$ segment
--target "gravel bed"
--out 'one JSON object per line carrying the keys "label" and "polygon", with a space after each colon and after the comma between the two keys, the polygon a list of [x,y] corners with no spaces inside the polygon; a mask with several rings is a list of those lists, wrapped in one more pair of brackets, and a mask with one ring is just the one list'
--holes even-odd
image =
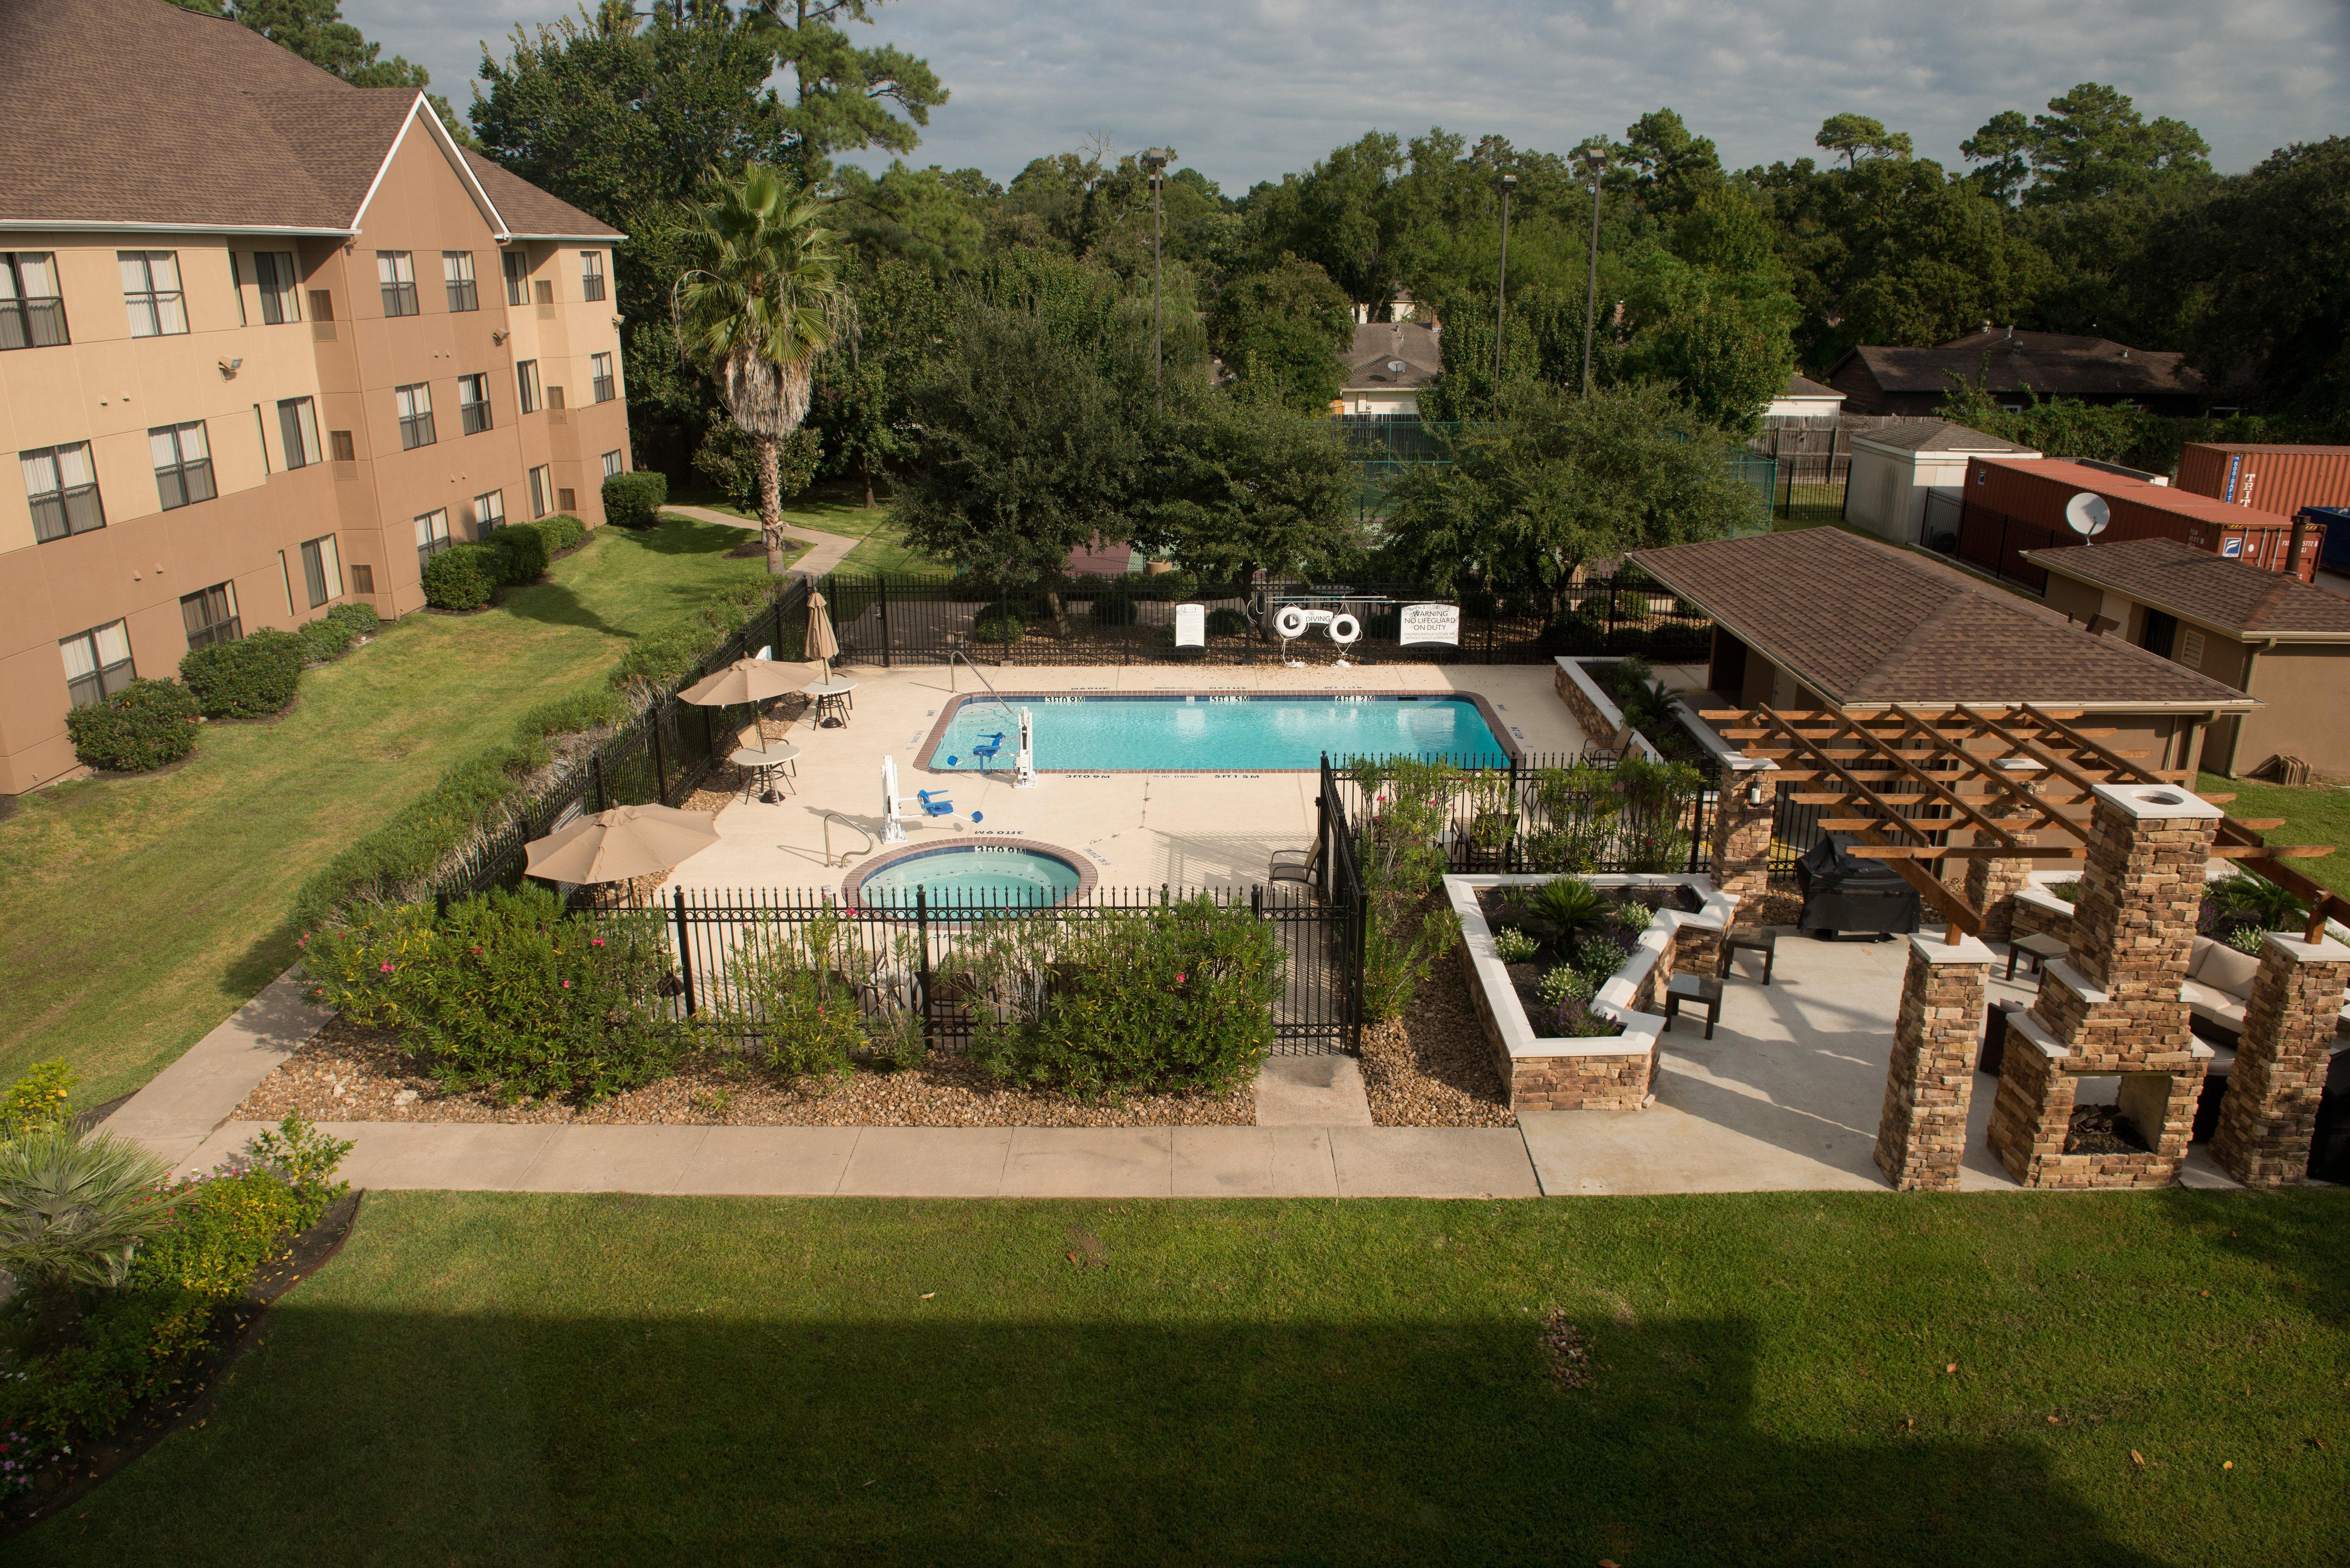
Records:
{"label": "gravel bed", "polygon": [[1135,1096],[1089,1106],[1043,1091],[1003,1086],[963,1058],[936,1054],[922,1068],[902,1071],[859,1070],[846,1083],[815,1079],[785,1080],[754,1064],[711,1053],[689,1056],[676,1076],[591,1106],[544,1100],[507,1104],[485,1090],[447,1094],[405,1060],[392,1037],[337,1019],[257,1086],[234,1113],[237,1119],[274,1121],[294,1113],[314,1121],[361,1121],[721,1125],[1116,1127],[1255,1124],[1253,1084],[1223,1096],[1173,1094]]}
{"label": "gravel bed", "polygon": [[1453,965],[1440,961],[1401,1017],[1364,1030],[1361,1069],[1374,1123],[1380,1126],[1508,1127],[1516,1125],[1492,1052]]}

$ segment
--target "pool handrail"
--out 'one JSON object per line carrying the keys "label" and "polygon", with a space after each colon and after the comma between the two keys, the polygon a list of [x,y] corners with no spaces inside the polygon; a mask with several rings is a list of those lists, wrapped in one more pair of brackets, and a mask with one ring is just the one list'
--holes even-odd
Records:
{"label": "pool handrail", "polygon": [[951,650],[949,658],[950,687],[951,694],[955,691],[953,671],[954,663],[959,660],[966,667],[971,669],[995,702],[1016,719],[1018,711],[998,694],[985,677],[961,649]]}
{"label": "pool handrail", "polygon": [[829,867],[833,865],[829,841],[829,829],[833,819],[838,819],[843,826],[859,833],[868,839],[865,850],[844,849],[839,865],[845,868],[850,856],[857,853],[872,854],[877,846],[869,830],[836,810],[827,810],[823,815],[822,822],[825,839],[825,866]]}

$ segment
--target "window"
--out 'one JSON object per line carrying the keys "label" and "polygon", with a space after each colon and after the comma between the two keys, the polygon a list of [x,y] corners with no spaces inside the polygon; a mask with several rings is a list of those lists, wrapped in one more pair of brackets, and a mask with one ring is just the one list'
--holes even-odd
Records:
{"label": "window", "polygon": [[213,498],[215,493],[203,421],[152,428],[149,431],[161,507],[170,510]]}
{"label": "window", "polygon": [[300,550],[310,608],[315,608],[342,595],[341,570],[334,535],[329,535],[301,544]]}
{"label": "window", "polygon": [[277,405],[286,468],[293,471],[319,462],[322,456],[313,400],[307,398],[280,400]]}
{"label": "window", "polygon": [[581,252],[583,299],[593,302],[606,299],[606,286],[601,252],[590,250]]}
{"label": "window", "polygon": [[188,328],[175,252],[118,252],[118,258],[133,337],[184,334]]}
{"label": "window", "polygon": [[443,252],[444,282],[449,310],[452,312],[471,312],[479,309],[472,252]]}
{"label": "window", "polygon": [[598,403],[612,400],[617,393],[613,371],[612,354],[606,352],[591,355],[591,365],[594,400]]}
{"label": "window", "polygon": [[437,509],[414,519],[419,569],[421,574],[432,556],[450,547],[452,543],[446,509]]}
{"label": "window", "polygon": [[[263,461],[265,477],[272,472],[266,443],[265,424],[261,405],[255,402],[251,407],[255,418],[256,440]],[[288,467],[295,466],[289,462]]]}
{"label": "window", "polygon": [[19,454],[37,542],[46,543],[104,527],[104,516],[90,465],[88,443],[75,444],[26,452]]}
{"label": "window", "polygon": [[411,252],[378,251],[376,254],[384,316],[389,317],[411,317],[420,314],[420,306],[414,280]]}
{"label": "window", "polygon": [[537,411],[542,404],[537,361],[520,361],[516,367],[520,410],[525,414]]}
{"label": "window", "polygon": [[334,461],[339,462],[356,462],[355,442],[352,431],[330,431],[329,435],[331,453]]}
{"label": "window", "polygon": [[508,251],[503,254],[504,273],[506,283],[507,304],[511,306],[517,306],[526,303],[527,277],[528,267],[525,254],[519,251]]}
{"label": "window", "polygon": [[395,389],[403,451],[411,450],[434,443],[436,439],[428,384],[419,383]]}
{"label": "window", "polygon": [[549,515],[552,484],[551,465],[543,465],[529,470],[530,497],[533,521]]}
{"label": "window", "polygon": [[602,476],[607,479],[617,476],[624,472],[624,458],[622,450],[616,449],[602,454]]}
{"label": "window", "polygon": [[487,391],[487,375],[484,373],[458,378],[463,433],[471,435],[493,429],[493,417]]}
{"label": "window", "polygon": [[57,291],[52,253],[0,252],[0,349],[57,346],[68,341],[62,303]]}
{"label": "window", "polygon": [[94,705],[123,689],[135,677],[125,623],[120,620],[59,640],[71,704],[76,709]]}
{"label": "window", "polygon": [[233,584],[224,583],[181,597],[183,621],[190,651],[240,639],[242,633]]}
{"label": "window", "polygon": [[232,292],[236,301],[239,327],[249,325],[239,267],[237,254],[232,250],[227,253],[230,266],[232,281]]}
{"label": "window", "polygon": [[473,517],[476,540],[485,537],[490,531],[504,525],[505,521],[502,490],[497,490],[473,497]]}
{"label": "window", "polygon": [[254,255],[256,286],[260,296],[262,318],[266,325],[300,321],[299,293],[292,253],[256,252]]}

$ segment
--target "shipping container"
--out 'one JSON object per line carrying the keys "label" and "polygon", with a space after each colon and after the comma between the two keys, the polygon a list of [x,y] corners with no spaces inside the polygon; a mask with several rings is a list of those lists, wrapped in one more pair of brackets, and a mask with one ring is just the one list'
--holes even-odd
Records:
{"label": "shipping container", "polygon": [[2350,507],[2350,446],[2210,443],[2196,442],[2183,446],[2176,486],[2181,490],[2290,519],[2306,506]]}
{"label": "shipping container", "polygon": [[[2266,570],[2282,572],[2290,554],[2294,520],[2161,485],[2151,484],[2062,460],[2024,461],[1978,457],[1970,459],[1955,552],[1962,560],[2040,591],[2045,587],[2045,572],[2021,558],[2024,550],[2083,543],[2066,521],[2066,505],[2084,491],[2105,498],[2111,511],[2110,522],[2099,542],[2162,536]],[[2298,575],[2313,581],[2324,543],[2322,524],[2309,524]]]}
{"label": "shipping container", "polygon": [[2332,507],[2314,506],[2304,509],[2303,514],[2314,523],[2324,525],[2325,530],[2321,549],[2322,564],[2325,568],[2339,573],[2350,574],[2350,507]]}

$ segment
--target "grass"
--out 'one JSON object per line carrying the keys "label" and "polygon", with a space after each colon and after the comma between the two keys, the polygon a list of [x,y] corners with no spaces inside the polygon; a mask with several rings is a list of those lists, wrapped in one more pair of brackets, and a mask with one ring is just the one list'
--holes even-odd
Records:
{"label": "grass", "polygon": [[2282,846],[2323,845],[2337,846],[2334,855],[2291,862],[2294,868],[2343,894],[2350,897],[2350,853],[2341,846],[2350,846],[2350,788],[2332,785],[2296,787],[2199,774],[2197,789],[2204,793],[2233,794],[2237,798],[2223,809],[2239,818],[2283,818],[2285,826],[2263,834],[2268,842]]}
{"label": "grass", "polygon": [[[903,576],[944,578],[953,575],[950,567],[907,546],[894,504],[887,497],[870,510],[862,504],[862,489],[850,482],[836,481],[817,484],[785,505],[781,516],[787,524],[859,539],[838,570]],[[731,504],[712,492],[683,491],[672,495],[673,504],[698,505],[755,522],[756,511]]]}
{"label": "grass", "polygon": [[287,967],[295,954],[283,918],[295,888],[347,841],[425,791],[449,763],[507,736],[520,713],[537,701],[600,682],[629,638],[694,613],[715,585],[764,572],[764,563],[722,558],[742,538],[734,530],[678,519],[639,535],[600,529],[542,584],[509,591],[497,607],[472,616],[411,615],[336,663],[306,672],[295,707],[271,722],[207,726],[192,761],[164,774],[83,780],[26,794],[0,828],[0,1084],[37,1060],[66,1058],[82,1072],[85,1100],[99,1101],[138,1087]]}
{"label": "grass", "polygon": [[[2350,1454],[2350,1261],[2343,1192],[2230,1193],[1941,1198],[1812,1194],[1515,1202],[913,1202],[374,1193],[346,1251],[285,1300],[203,1427],[184,1430],[16,1547],[42,1563],[796,1562],[1312,1562],[2113,1564],[2336,1563]],[[1552,1383],[1538,1334],[1557,1306],[1588,1342],[1588,1387]]]}

